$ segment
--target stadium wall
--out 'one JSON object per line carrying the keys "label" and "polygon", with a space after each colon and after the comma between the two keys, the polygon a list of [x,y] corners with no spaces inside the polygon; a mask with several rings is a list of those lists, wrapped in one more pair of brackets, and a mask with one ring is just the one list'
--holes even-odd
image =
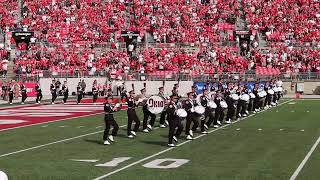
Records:
{"label": "stadium wall", "polygon": [[[163,81],[126,81],[125,85],[127,90],[131,90],[133,83],[135,90],[136,94],[139,94],[141,89],[144,87],[144,83],[146,83],[147,90],[147,94],[157,94],[159,87],[163,86]],[[107,78],[63,78],[58,80],[62,83],[67,79],[69,88],[71,94],[72,92],[76,92],[77,85],[80,80],[84,80],[86,83],[86,91],[91,93],[92,84],[95,79],[100,84],[104,84],[107,82]],[[320,94],[320,81],[316,81],[312,82],[303,82],[304,86],[304,94]],[[192,81],[179,81],[179,94],[185,94],[191,91],[191,86],[195,83]],[[41,78],[40,81],[43,92],[43,95],[51,95],[50,90],[50,85],[52,81],[52,78]],[[296,84],[300,82],[284,82],[283,85],[284,88],[287,92],[287,94],[292,95],[296,93]],[[169,95],[174,85],[178,81],[166,81],[164,85],[165,90],[165,94]],[[114,94],[117,92],[117,87],[118,83],[115,81],[111,81]]]}
{"label": "stadium wall", "polygon": [[[157,94],[158,92],[158,88],[162,86],[163,86],[163,81],[125,81],[125,86],[127,90],[131,90],[132,88],[132,83],[134,86],[136,94],[139,94],[141,89],[144,87],[144,83],[146,83],[147,90],[147,94]],[[86,84],[86,92],[91,92],[92,85],[95,79],[96,81],[97,79],[98,84],[104,84],[107,82],[107,78],[62,78],[60,79],[56,78],[56,80],[59,80],[62,84],[67,79],[70,95],[72,92],[76,92],[77,85],[80,80],[84,80]],[[40,81],[41,86],[43,94],[44,95],[51,95],[50,89],[50,85],[52,82],[52,78],[41,78]],[[191,91],[191,86],[193,85],[193,81],[180,81],[179,84],[179,93],[184,94]],[[178,81],[166,81],[164,85],[165,93],[165,94],[170,95],[173,87],[177,82]],[[117,92],[117,88],[118,82],[114,81],[111,81],[114,94],[118,93]]]}

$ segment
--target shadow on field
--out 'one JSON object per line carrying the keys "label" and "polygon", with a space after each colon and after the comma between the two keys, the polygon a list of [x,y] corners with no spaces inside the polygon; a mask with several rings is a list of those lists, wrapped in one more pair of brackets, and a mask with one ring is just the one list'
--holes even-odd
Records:
{"label": "shadow on field", "polygon": [[99,140],[93,139],[82,139],[86,142],[97,144],[103,144],[103,142]]}
{"label": "shadow on field", "polygon": [[118,134],[117,137],[122,138],[127,138],[128,140],[128,136],[125,134]]}
{"label": "shadow on field", "polygon": [[166,146],[167,146],[167,144],[166,140],[160,141],[153,141],[144,140],[140,141],[140,142],[151,145]]}

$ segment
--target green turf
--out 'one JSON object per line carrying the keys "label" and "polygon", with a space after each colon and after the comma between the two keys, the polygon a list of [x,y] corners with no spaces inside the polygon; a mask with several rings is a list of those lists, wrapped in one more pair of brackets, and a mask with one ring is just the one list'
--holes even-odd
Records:
{"label": "green turf", "polygon": [[[258,114],[240,122],[219,130],[188,143],[112,175],[108,179],[117,180],[128,179],[132,180],[169,179],[185,180],[190,179],[267,179],[289,179],[292,174],[303,159],[320,134],[320,126],[319,115],[320,101],[314,100],[296,101],[294,105],[286,104]],[[103,115],[88,117],[45,124],[49,127],[41,125],[0,132],[0,155],[31,147],[81,135],[96,132],[95,134],[48,146],[0,158],[0,170],[6,171],[10,178],[19,180],[50,179],[92,179],[108,173],[166,149],[168,129],[157,129],[149,134],[138,133],[138,137],[133,140],[126,139],[126,127],[121,128],[117,142],[109,147],[101,145],[102,128],[97,126],[103,126]],[[178,168],[169,170],[161,169],[147,169],[141,165],[159,158],[187,159],[191,161]],[[320,172],[316,170],[320,168],[319,147],[314,153],[298,177],[300,179],[319,179]],[[104,163],[118,157],[133,157],[115,167],[95,167],[95,164]],[[127,120],[125,111],[120,111],[115,117],[120,125],[125,125]],[[98,163],[88,163],[71,161],[70,159],[99,159]],[[184,133],[179,142],[184,142]]]}

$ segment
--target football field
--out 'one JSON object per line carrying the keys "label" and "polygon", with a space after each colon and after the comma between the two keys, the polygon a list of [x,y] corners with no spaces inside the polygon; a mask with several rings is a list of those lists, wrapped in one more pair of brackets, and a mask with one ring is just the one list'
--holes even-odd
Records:
{"label": "football field", "polygon": [[[9,129],[4,127],[0,131],[0,170],[6,172],[10,180],[85,180],[89,179],[136,180],[229,180],[234,179],[246,180],[251,179],[258,180],[305,179],[316,180],[320,179],[320,149],[319,145],[320,129],[320,100],[283,100],[278,106],[247,117],[216,129],[210,127],[208,135],[203,135],[197,132],[193,141],[186,141],[184,132],[179,139],[178,147],[172,148],[167,147],[168,128],[158,128],[158,118],[154,130],[150,133],[138,132],[136,139],[127,139],[126,134],[127,116],[126,111],[115,112],[115,118],[121,128],[114,144],[107,146],[102,145],[102,138],[104,127],[102,105],[98,106],[83,105],[79,107],[71,105],[65,106],[61,104],[36,106],[32,105],[22,106],[12,109],[0,108],[0,117],[8,122],[12,120],[26,121],[27,126]],[[142,122],[142,114],[139,108],[139,117]]]}

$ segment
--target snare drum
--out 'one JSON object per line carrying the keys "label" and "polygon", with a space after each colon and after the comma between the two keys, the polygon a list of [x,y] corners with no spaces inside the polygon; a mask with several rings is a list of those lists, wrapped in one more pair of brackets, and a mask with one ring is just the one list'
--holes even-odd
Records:
{"label": "snare drum", "polygon": [[205,113],[205,108],[202,106],[199,105],[194,108],[196,113],[199,115],[201,115]]}
{"label": "snare drum", "polygon": [[177,116],[179,116],[181,118],[186,118],[187,117],[187,113],[185,109],[178,109],[176,112]]}

